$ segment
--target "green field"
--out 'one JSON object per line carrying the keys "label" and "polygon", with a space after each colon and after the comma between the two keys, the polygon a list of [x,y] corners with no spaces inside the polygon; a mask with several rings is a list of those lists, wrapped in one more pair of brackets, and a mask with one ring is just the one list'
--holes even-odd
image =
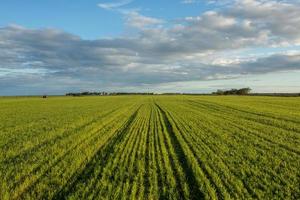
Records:
{"label": "green field", "polygon": [[38,98],[0,98],[0,199],[144,199],[300,199],[300,98],[268,97],[250,97],[184,96],[109,96],[105,97],[51,97],[46,99]]}

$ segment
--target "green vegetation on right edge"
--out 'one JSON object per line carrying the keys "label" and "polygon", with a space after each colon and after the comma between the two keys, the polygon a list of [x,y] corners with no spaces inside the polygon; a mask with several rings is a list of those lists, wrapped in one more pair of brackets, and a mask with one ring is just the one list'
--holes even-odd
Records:
{"label": "green vegetation on right edge", "polygon": [[300,199],[300,98],[267,97],[201,96],[185,96],[131,96],[75,97],[23,98],[0,98],[0,199],[148,199]]}

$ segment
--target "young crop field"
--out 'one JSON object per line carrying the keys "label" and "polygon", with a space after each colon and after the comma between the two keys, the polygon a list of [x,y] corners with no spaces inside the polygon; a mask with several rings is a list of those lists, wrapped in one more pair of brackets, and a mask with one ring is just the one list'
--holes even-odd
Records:
{"label": "young crop field", "polygon": [[300,199],[300,97],[271,97],[203,96],[155,96],[119,96],[85,97],[13,98],[0,98],[0,200],[13,199]]}

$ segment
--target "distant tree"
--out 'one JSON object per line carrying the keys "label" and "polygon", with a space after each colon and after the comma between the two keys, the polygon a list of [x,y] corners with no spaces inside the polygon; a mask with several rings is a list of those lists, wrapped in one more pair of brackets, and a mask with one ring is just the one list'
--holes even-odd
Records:
{"label": "distant tree", "polygon": [[236,89],[226,90],[222,90],[218,89],[217,91],[212,93],[212,94],[223,95],[248,95],[250,93],[251,89],[248,87],[246,88]]}
{"label": "distant tree", "polygon": [[251,89],[248,87],[246,88],[242,88],[238,90],[238,95],[246,95],[250,93]]}
{"label": "distant tree", "polygon": [[224,95],[235,95],[239,92],[238,91],[237,89],[232,89],[230,90],[224,91]]}
{"label": "distant tree", "polygon": [[218,95],[223,95],[224,93],[224,91],[219,89],[216,91],[217,96]]}

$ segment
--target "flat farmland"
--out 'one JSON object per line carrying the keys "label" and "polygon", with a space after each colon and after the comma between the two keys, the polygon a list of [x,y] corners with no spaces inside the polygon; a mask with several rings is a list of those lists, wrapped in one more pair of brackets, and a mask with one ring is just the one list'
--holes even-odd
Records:
{"label": "flat farmland", "polygon": [[169,199],[300,199],[300,98],[294,97],[202,96],[155,96],[114,96],[92,97],[51,97],[44,99],[35,97],[9,98],[0,98],[0,199]]}

